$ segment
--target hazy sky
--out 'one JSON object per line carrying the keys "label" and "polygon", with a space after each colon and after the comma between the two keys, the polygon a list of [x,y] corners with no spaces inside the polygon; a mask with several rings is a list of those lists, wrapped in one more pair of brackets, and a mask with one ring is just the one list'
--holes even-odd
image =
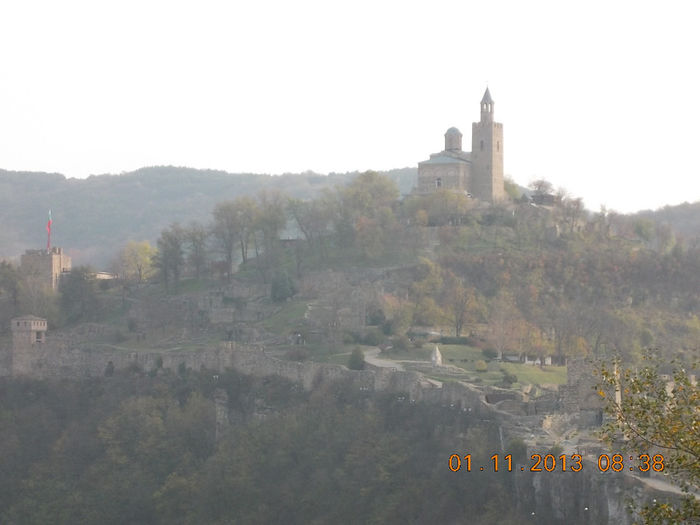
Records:
{"label": "hazy sky", "polygon": [[3,0],[0,4],[0,169],[60,172],[70,177],[127,171],[150,165],[173,165],[272,174],[310,170],[321,173],[414,166],[443,147],[443,134],[451,125],[462,129],[466,150],[471,144],[471,123],[479,118],[479,101],[488,82],[495,104],[495,118],[504,124],[505,170],[521,185],[543,177],[583,198],[589,207],[629,211],[700,199],[700,170],[697,159],[700,117],[699,8],[693,1],[444,1],[402,2],[266,1],[61,1]]}

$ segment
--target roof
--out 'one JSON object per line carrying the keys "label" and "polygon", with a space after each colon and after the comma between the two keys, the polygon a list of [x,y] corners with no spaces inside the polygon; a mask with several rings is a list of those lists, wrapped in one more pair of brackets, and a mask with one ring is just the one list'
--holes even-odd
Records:
{"label": "roof", "polygon": [[445,135],[451,134],[455,134],[462,135],[462,134],[458,128],[454,127],[450,127],[446,132]]}
{"label": "roof", "polygon": [[12,321],[22,320],[23,321],[46,321],[46,319],[32,315],[23,315],[25,316],[21,316],[13,318]]}
{"label": "roof", "polygon": [[495,103],[494,102],[491,97],[490,91],[489,91],[488,87],[487,87],[485,92],[481,101],[482,104],[486,103],[491,104]]}
{"label": "roof", "polygon": [[424,161],[419,163],[419,165],[428,164],[454,164],[471,163],[470,157],[470,153],[462,151],[457,152],[449,151],[441,151],[443,152],[431,154],[429,160]]}

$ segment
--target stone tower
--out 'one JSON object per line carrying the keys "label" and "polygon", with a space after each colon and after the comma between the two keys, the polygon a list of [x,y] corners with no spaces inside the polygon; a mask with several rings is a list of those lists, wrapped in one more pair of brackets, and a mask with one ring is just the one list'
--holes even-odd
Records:
{"label": "stone tower", "polygon": [[71,271],[71,258],[63,252],[62,248],[58,247],[52,247],[50,251],[44,250],[28,250],[21,257],[21,268],[25,275],[36,277],[45,283],[45,285],[53,290],[57,290],[61,276]]}
{"label": "stone tower", "polygon": [[492,203],[502,200],[504,196],[503,167],[503,125],[494,121],[494,102],[487,87],[480,104],[481,108],[480,121],[472,124],[471,178],[471,192],[476,199]]}
{"label": "stone tower", "polygon": [[13,375],[20,374],[29,374],[31,371],[36,352],[40,346],[45,344],[46,340],[47,321],[45,319],[30,315],[13,318],[11,321],[12,343],[12,371]]}

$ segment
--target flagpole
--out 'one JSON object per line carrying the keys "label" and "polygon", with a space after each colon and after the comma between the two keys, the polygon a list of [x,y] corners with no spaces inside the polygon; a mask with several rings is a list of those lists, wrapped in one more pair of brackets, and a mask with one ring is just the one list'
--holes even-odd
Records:
{"label": "flagpole", "polygon": [[50,253],[51,247],[51,228],[52,224],[51,209],[49,211],[48,218],[47,227],[46,225],[47,233],[47,253]]}

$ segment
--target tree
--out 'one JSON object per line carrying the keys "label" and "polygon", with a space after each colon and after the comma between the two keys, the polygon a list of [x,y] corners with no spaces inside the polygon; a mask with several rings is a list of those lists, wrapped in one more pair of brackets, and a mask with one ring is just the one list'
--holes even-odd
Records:
{"label": "tree", "polygon": [[700,491],[700,391],[696,383],[692,382],[689,373],[681,366],[676,364],[671,376],[671,381],[663,377],[659,370],[659,365],[647,358],[647,364],[634,371],[627,369],[621,370],[619,361],[602,366],[600,372],[602,382],[598,391],[606,403],[606,411],[613,419],[602,428],[603,439],[638,456],[648,454],[655,470],[663,469],[685,494],[680,505],[664,502],[655,502],[642,508],[639,512],[645,523],[687,523],[700,521],[700,501],[692,495]]}
{"label": "tree", "polygon": [[365,362],[364,355],[362,351],[359,347],[355,347],[351,353],[348,362],[348,368],[352,370],[363,370],[365,367]]}
{"label": "tree", "polygon": [[[254,236],[256,255],[258,259],[256,266],[260,273],[263,281],[267,282],[270,277],[270,270],[278,264],[278,243],[280,234],[286,225],[286,205],[288,198],[278,191],[263,190],[258,195],[258,204],[259,208],[254,227]],[[260,243],[257,235],[261,236]],[[262,245],[263,251],[259,251]]]}
{"label": "tree", "polygon": [[238,238],[241,254],[241,259],[244,264],[248,259],[248,247],[250,238],[253,234],[260,212],[260,208],[253,198],[243,196],[234,200],[234,208],[236,216],[236,222]]}
{"label": "tree", "polygon": [[545,195],[553,193],[553,185],[548,181],[544,179],[538,179],[531,182],[528,187],[537,195]]}
{"label": "tree", "polygon": [[13,310],[17,310],[19,306],[20,275],[18,269],[7,261],[0,261],[0,296],[7,295],[10,299],[12,304]]}
{"label": "tree", "polygon": [[293,282],[286,272],[280,272],[273,277],[271,285],[271,297],[273,301],[280,302],[292,297],[297,291]]}
{"label": "tree", "polygon": [[153,259],[153,265],[158,268],[166,289],[167,290],[171,282],[177,286],[182,270],[184,263],[183,245],[184,239],[184,234],[182,229],[177,223],[173,223],[170,227],[162,231],[160,237],[157,242],[158,250]]}
{"label": "tree", "polygon": [[73,323],[86,320],[94,320],[99,309],[99,303],[96,292],[92,269],[86,266],[81,266],[73,268],[71,272],[62,277],[59,288],[60,298],[61,312],[65,320],[69,323]]}
{"label": "tree", "polygon": [[473,288],[465,286],[463,281],[451,272],[448,271],[445,276],[444,283],[445,289],[443,294],[450,320],[453,324],[456,336],[460,337],[465,324],[476,317],[479,312],[479,307],[476,296],[476,292]]}
{"label": "tree", "polygon": [[152,276],[153,272],[152,261],[157,250],[147,241],[129,241],[122,249],[118,256],[117,266],[120,277],[127,281],[140,283]]}
{"label": "tree", "polygon": [[198,279],[200,278],[207,262],[207,256],[206,243],[208,235],[206,229],[199,222],[192,221],[188,227],[184,230],[184,236],[187,246],[187,261],[190,267],[194,270],[195,278]]}
{"label": "tree", "polygon": [[233,255],[239,236],[240,227],[237,223],[237,207],[233,201],[227,201],[216,204],[213,213],[214,222],[212,226],[211,232],[217,246],[224,256],[226,263],[226,274],[229,281],[231,277],[233,261]]}

